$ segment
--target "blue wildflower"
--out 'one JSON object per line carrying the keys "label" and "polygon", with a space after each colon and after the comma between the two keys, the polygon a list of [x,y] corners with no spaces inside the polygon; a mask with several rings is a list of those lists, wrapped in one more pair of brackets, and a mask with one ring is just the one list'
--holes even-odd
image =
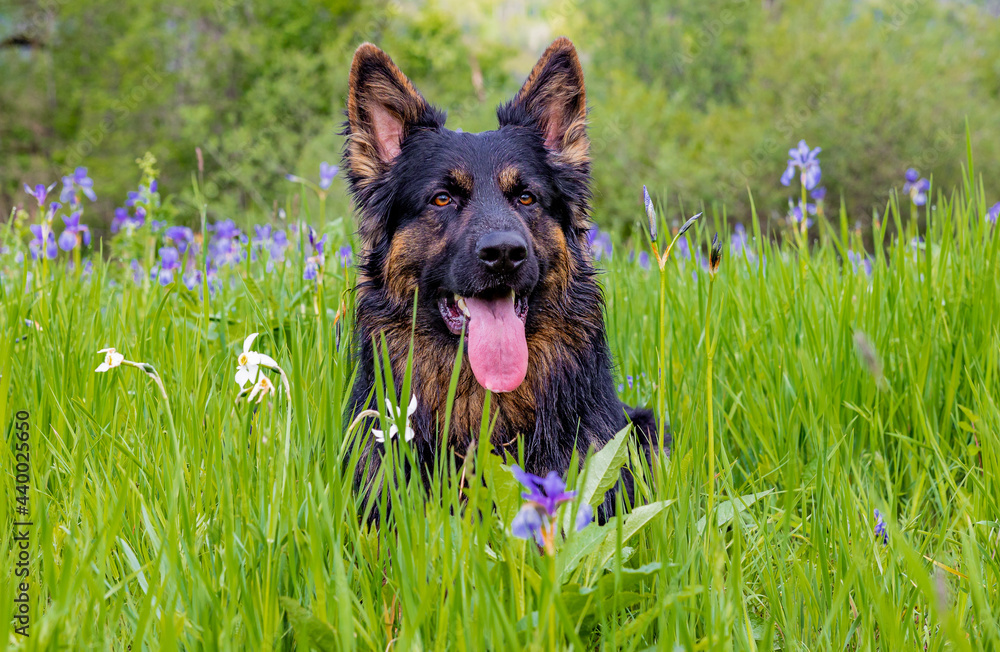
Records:
{"label": "blue wildflower", "polygon": [[33,224],[29,227],[34,237],[29,244],[29,249],[33,260],[37,260],[43,255],[49,259],[55,259],[58,254],[58,248],[55,236],[53,232],[46,222],[42,224]]}
{"label": "blue wildflower", "polygon": [[63,187],[60,194],[60,200],[65,203],[68,202],[74,205],[79,204],[79,199],[77,195],[77,191],[81,192],[91,201],[96,201],[96,195],[93,189],[93,181],[88,175],[87,168],[83,167],[77,167],[71,175],[62,177],[62,181]]}
{"label": "blue wildflower", "polygon": [[339,248],[337,254],[338,259],[342,267],[346,268],[350,267],[353,261],[353,248],[348,244]]}
{"label": "blue wildflower", "polygon": [[[801,200],[797,206],[789,199],[789,219],[796,224],[802,224],[804,215],[802,208]],[[816,205],[811,203],[807,203],[805,213],[807,215],[816,215]],[[810,228],[814,223],[812,219],[805,217],[805,228]]]}
{"label": "blue wildflower", "polygon": [[848,250],[847,255],[848,260],[851,264],[855,273],[862,270],[870,277],[872,274],[872,259],[863,253],[857,253],[852,250]]}
{"label": "blue wildflower", "polygon": [[527,540],[534,539],[539,548],[544,546],[544,541],[542,535],[543,524],[542,515],[539,511],[526,503],[511,522],[511,532],[514,537]]}
{"label": "blue wildflower", "polygon": [[26,184],[24,184],[24,189],[27,194],[35,198],[40,208],[44,206],[47,195],[55,186],[57,184],[54,183],[46,187],[45,185],[41,184],[36,185],[33,189]]}
{"label": "blue wildflower", "polygon": [[[567,491],[565,483],[557,473],[549,472],[544,478],[524,471],[515,464],[511,470],[514,477],[528,490],[521,495],[526,501],[511,524],[512,535],[524,539],[534,539],[537,544],[551,554],[555,552],[556,521],[559,506],[574,499],[576,495],[576,491]],[[578,511],[575,526],[577,531],[581,530],[593,520],[593,509],[588,505],[581,505]]]}
{"label": "blue wildflower", "polygon": [[605,257],[610,260],[613,253],[613,246],[610,234],[601,230],[595,226],[588,231],[588,243],[595,261],[598,261]]}
{"label": "blue wildflower", "polygon": [[152,270],[151,277],[157,280],[162,285],[167,285],[173,282],[175,270],[179,269],[181,265],[180,260],[180,255],[177,249],[173,247],[163,247],[159,249],[160,263],[159,267]]}
{"label": "blue wildflower", "polygon": [[919,172],[913,168],[909,168],[905,174],[906,181],[903,188],[903,192],[909,194],[912,203],[918,206],[922,206],[926,204],[927,198],[927,192],[930,188],[930,182],[924,178],[920,178]]}
{"label": "blue wildflower", "polygon": [[1000,201],[991,207],[986,214],[986,220],[993,224],[996,224],[1000,215]]}
{"label": "blue wildflower", "polygon": [[130,264],[130,269],[131,267],[133,281],[136,285],[140,285],[145,277],[145,273],[143,268],[137,259],[133,259]]}
{"label": "blue wildflower", "polygon": [[180,253],[185,253],[188,247],[194,240],[194,234],[191,228],[183,226],[171,226],[166,229],[164,233],[164,238],[171,244],[177,247]]}
{"label": "blue wildflower", "polygon": [[876,541],[881,540],[884,546],[888,544],[888,535],[883,517],[877,507],[874,511],[874,515],[876,522],[874,530],[874,534]]}
{"label": "blue wildflower", "polygon": [[82,243],[85,247],[90,245],[90,230],[86,225],[80,224],[80,212],[76,211],[69,216],[62,218],[65,225],[65,229],[59,237],[58,244],[62,250],[67,252],[71,251]]}
{"label": "blue wildflower", "polygon": [[786,169],[781,178],[782,185],[789,186],[795,174],[797,168],[800,172],[800,180],[807,190],[813,190],[819,182],[821,177],[821,171],[818,156],[822,149],[818,147],[810,150],[805,140],[800,140],[798,146],[789,150],[789,158]]}
{"label": "blue wildflower", "polygon": [[325,190],[332,184],[333,180],[339,171],[339,167],[336,165],[331,165],[326,162],[321,162],[320,167],[320,178],[319,187]]}
{"label": "blue wildflower", "polygon": [[647,219],[648,234],[652,243],[657,242],[657,222],[654,205],[652,200],[645,185],[643,185],[643,201]]}
{"label": "blue wildflower", "polygon": [[315,255],[323,255],[325,244],[327,240],[327,235],[325,235],[321,238],[317,238],[317,234],[310,226],[309,229],[308,236],[310,245],[313,249]]}

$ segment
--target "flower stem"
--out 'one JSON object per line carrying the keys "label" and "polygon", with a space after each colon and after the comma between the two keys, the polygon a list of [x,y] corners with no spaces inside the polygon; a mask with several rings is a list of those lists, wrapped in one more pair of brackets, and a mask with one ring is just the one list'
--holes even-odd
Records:
{"label": "flower stem", "polygon": [[658,451],[663,451],[665,446],[666,430],[666,411],[665,360],[664,350],[666,345],[665,301],[666,297],[666,272],[665,265],[660,264],[659,269],[659,278],[660,282],[659,293],[659,323],[657,352],[658,362],[657,401],[657,415],[659,419],[658,436]]}
{"label": "flower stem", "polygon": [[287,403],[286,424],[284,442],[284,449],[282,465],[282,492],[283,492],[287,476],[287,467],[290,454],[290,436],[292,416],[292,400],[290,390],[290,385],[286,373],[279,367],[275,365],[275,369],[280,375],[285,391]]}
{"label": "flower stem", "polygon": [[706,390],[708,445],[708,510],[706,516],[706,542],[708,539],[711,526],[712,528],[715,487],[714,483],[715,465],[713,406],[713,368],[714,348],[711,341],[710,326],[712,299],[715,280],[714,274],[709,279],[709,288],[706,309],[705,327],[706,359]]}

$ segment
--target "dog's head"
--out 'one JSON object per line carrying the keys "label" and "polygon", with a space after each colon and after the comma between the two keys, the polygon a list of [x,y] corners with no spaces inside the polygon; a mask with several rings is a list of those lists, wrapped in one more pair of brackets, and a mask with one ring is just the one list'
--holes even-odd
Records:
{"label": "dog's head", "polygon": [[415,291],[418,297],[418,333],[426,342],[454,352],[462,330],[466,328],[469,361],[478,383],[497,392],[513,391],[526,379],[530,343],[551,334],[554,314],[572,316],[569,294],[575,280],[589,279],[592,269],[586,242],[589,199],[589,143],[585,132],[586,106],[582,70],[573,44],[565,38],[556,40],[541,57],[516,97],[498,109],[499,129],[477,134],[452,131],[444,127],[444,115],[430,105],[384,52],[366,43],[355,52],[350,78],[344,159],[350,185],[358,208],[362,241],[361,286],[380,293],[387,304],[382,310],[398,310],[407,324]]}

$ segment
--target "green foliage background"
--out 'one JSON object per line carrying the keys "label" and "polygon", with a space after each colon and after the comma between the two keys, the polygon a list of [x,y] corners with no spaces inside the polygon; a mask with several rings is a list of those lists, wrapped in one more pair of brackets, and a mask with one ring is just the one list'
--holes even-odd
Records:
{"label": "green foliage background", "polygon": [[[356,2],[337,0],[204,0],[167,4],[133,0],[14,2],[0,11],[0,211],[25,201],[20,182],[52,181],[76,164],[86,165],[103,193],[98,214],[107,219],[136,181],[134,157],[149,149],[162,164],[164,190],[188,198],[196,145],[204,149],[212,220],[273,212],[288,172],[313,174],[320,160],[338,161],[347,74],[353,49],[367,39],[386,49],[431,101],[449,109],[449,126],[473,130],[492,129],[496,104],[513,94],[551,37],[567,33],[580,49],[587,77],[596,182],[596,219],[604,226],[629,226],[637,213],[639,182],[669,192],[671,210],[716,202],[745,222],[749,209],[746,187],[754,189],[765,227],[786,210],[788,191],[777,183],[787,150],[801,138],[824,147],[822,162],[833,211],[843,195],[852,219],[866,221],[911,165],[945,188],[959,183],[965,118],[970,120],[978,163],[988,178],[1000,168],[1000,43],[997,19],[985,2],[948,3],[914,0],[832,0],[810,3],[733,0],[628,0],[613,3],[553,2]],[[346,215],[351,210],[342,193],[333,193],[332,208]],[[179,219],[194,223],[194,209],[182,209]]]}

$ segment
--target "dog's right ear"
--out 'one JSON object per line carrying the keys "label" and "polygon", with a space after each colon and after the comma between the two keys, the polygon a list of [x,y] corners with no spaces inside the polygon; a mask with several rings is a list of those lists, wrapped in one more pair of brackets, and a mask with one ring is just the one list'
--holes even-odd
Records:
{"label": "dog's right ear", "polygon": [[385,171],[400,153],[403,141],[415,127],[441,127],[443,122],[439,113],[428,104],[410,81],[384,52],[371,43],[364,43],[355,51],[349,79],[346,162],[352,177],[363,185]]}

